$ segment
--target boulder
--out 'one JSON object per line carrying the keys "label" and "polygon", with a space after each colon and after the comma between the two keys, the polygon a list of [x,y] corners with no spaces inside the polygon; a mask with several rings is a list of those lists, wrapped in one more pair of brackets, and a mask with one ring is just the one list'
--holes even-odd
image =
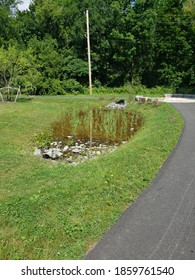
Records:
{"label": "boulder", "polygon": [[62,151],[58,148],[50,148],[48,151],[43,153],[42,156],[42,157],[47,159],[48,158],[55,159],[59,158],[63,155]]}
{"label": "boulder", "polygon": [[69,150],[69,146],[67,145],[63,148],[63,152],[67,152]]}
{"label": "boulder", "polygon": [[76,148],[75,148],[71,150],[73,151],[71,152],[76,153],[80,153],[80,149]]}
{"label": "boulder", "polygon": [[115,104],[125,105],[123,104],[125,104],[125,100],[124,99],[120,99],[120,100],[115,102]]}
{"label": "boulder", "polygon": [[42,154],[41,148],[40,147],[36,147],[34,151],[34,155],[37,156],[41,156]]}
{"label": "boulder", "polygon": [[125,100],[122,99],[116,102],[113,102],[107,105],[106,107],[112,109],[124,109],[126,107],[127,103],[126,104]]}

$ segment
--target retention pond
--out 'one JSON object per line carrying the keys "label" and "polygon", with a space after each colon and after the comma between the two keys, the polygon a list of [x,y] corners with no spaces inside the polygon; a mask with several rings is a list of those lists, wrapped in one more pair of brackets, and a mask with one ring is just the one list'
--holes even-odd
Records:
{"label": "retention pond", "polygon": [[63,113],[60,119],[52,124],[51,129],[51,138],[52,140],[47,146],[36,148],[35,154],[40,155],[44,158],[59,159],[66,160],[67,163],[74,164],[78,164],[90,158],[93,158],[99,155],[115,150],[118,146],[127,142],[141,126],[144,120],[139,115],[128,112],[124,110],[96,109],[87,111],[81,110],[74,110]]}

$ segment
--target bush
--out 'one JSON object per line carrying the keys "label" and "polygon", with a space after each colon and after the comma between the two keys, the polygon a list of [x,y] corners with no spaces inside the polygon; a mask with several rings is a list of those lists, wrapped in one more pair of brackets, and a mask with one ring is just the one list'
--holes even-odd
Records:
{"label": "bush", "polygon": [[195,96],[195,88],[193,87],[194,88],[182,87],[177,89],[177,93],[182,94],[194,94]]}
{"label": "bush", "polygon": [[82,85],[74,79],[67,79],[69,80],[64,80],[63,83],[63,88],[66,93],[77,94],[84,94],[84,89]]}

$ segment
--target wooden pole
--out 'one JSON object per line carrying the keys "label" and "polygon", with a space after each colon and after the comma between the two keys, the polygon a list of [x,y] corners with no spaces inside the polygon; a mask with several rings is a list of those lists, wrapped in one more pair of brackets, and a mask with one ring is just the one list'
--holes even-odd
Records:
{"label": "wooden pole", "polygon": [[88,54],[88,59],[89,75],[89,85],[90,95],[92,95],[92,81],[91,66],[91,56],[90,45],[90,41],[89,26],[89,13],[87,9],[86,13],[87,29],[87,38]]}
{"label": "wooden pole", "polygon": [[20,87],[20,85],[17,91],[16,97],[14,102],[16,102],[18,98],[19,94],[21,94]]}
{"label": "wooden pole", "polygon": [[91,109],[90,111],[90,149],[92,147],[93,135],[93,113]]}
{"label": "wooden pole", "polygon": [[4,101],[3,96],[1,92],[0,91],[0,96],[2,100],[3,103]]}

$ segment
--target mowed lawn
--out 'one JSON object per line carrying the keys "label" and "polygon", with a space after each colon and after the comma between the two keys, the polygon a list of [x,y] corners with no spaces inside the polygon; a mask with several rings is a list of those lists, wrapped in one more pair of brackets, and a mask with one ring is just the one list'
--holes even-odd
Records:
{"label": "mowed lawn", "polygon": [[0,259],[82,259],[93,244],[99,240],[103,234],[116,221],[127,206],[134,201],[139,194],[147,187],[158,171],[177,142],[183,127],[183,120],[177,111],[170,104],[163,104],[156,106],[149,104],[137,104],[133,101],[129,103],[126,110],[139,113],[144,119],[144,125],[127,144],[123,145],[113,152],[99,157],[77,166],[73,166],[39,158],[33,155],[34,141],[34,136],[60,117],[61,113],[65,110],[71,110],[75,107],[88,110],[95,107],[102,107],[111,102],[111,97],[63,96],[65,97],[35,97],[16,103],[0,104]]}

